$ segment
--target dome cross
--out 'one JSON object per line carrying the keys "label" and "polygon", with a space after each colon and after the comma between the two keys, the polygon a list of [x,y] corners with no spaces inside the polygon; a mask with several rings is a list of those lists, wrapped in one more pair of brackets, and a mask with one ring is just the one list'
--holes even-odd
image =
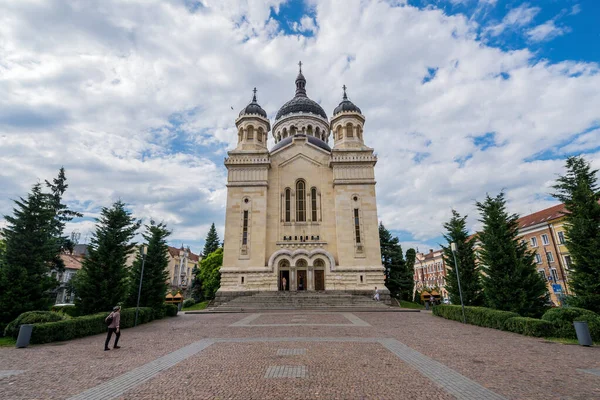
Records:
{"label": "dome cross", "polygon": [[253,92],[253,100],[251,101],[256,102],[257,102],[257,100],[256,95],[257,91],[256,87],[254,87]]}
{"label": "dome cross", "polygon": [[345,84],[343,86],[343,100],[347,100],[347,96],[346,91],[347,88]]}

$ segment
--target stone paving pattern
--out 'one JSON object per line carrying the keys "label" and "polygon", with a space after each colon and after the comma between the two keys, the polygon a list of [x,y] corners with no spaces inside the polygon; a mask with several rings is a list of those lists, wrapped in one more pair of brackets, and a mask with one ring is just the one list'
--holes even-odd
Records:
{"label": "stone paving pattern", "polygon": [[[123,330],[119,350],[103,351],[104,334],[68,342],[34,346],[25,349],[0,348],[0,370],[26,370],[20,374],[0,378],[0,397],[8,399],[67,399],[204,338],[291,338],[295,337],[370,338],[393,338],[507,399],[600,399],[600,376],[578,371],[600,369],[600,348],[561,344],[515,334],[448,321],[425,313],[374,313],[353,313],[372,326],[302,326],[229,326],[249,315],[245,314],[222,314],[182,315]],[[444,391],[378,343],[281,342],[260,343],[216,343],[124,394],[122,399],[185,398],[190,390],[196,390],[196,398],[223,398],[248,399],[247,393],[268,393],[265,398],[274,398],[283,393],[294,393],[295,398],[372,398],[387,399],[452,398]],[[275,365],[306,365],[308,379],[271,379],[264,385],[264,375],[268,367]],[[307,348],[306,355],[276,356],[279,348]],[[311,318],[307,312],[291,312],[274,318],[293,318],[300,315],[309,323]],[[327,381],[328,387],[316,397],[309,393]],[[168,395],[164,394],[159,383],[177,381],[169,386]],[[233,382],[242,389],[238,392],[228,391]],[[361,382],[349,392],[348,382]]]}

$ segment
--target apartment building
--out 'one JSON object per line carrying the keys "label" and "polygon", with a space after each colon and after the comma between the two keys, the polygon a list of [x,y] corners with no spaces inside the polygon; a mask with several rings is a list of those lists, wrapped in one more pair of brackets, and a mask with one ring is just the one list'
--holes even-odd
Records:
{"label": "apartment building", "polygon": [[438,288],[438,290],[443,299],[448,298],[448,293],[445,287],[446,283],[446,265],[443,258],[443,249],[436,250],[430,249],[428,253],[421,253],[417,252],[414,268],[414,275],[415,289],[419,291],[426,289]]}

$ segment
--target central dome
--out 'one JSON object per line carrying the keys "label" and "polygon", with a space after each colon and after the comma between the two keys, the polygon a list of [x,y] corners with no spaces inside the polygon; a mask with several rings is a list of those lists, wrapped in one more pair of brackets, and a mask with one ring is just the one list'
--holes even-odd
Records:
{"label": "central dome", "polygon": [[289,114],[298,113],[308,113],[318,115],[327,120],[327,114],[319,104],[307,97],[305,88],[306,80],[302,73],[301,68],[296,80],[296,93],[294,98],[284,104],[279,110],[275,119],[277,120]]}

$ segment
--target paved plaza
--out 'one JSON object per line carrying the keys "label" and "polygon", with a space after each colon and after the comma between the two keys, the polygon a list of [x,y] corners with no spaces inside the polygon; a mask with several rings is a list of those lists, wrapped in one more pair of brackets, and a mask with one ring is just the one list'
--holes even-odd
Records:
{"label": "paved plaza", "polygon": [[600,399],[600,349],[561,344],[437,318],[428,313],[376,312],[326,312],[293,311],[249,314],[209,314],[181,315],[123,331],[119,350],[103,351],[104,336],[99,335],[71,341],[30,347],[26,349],[0,348],[0,398],[6,399],[438,399]]}

